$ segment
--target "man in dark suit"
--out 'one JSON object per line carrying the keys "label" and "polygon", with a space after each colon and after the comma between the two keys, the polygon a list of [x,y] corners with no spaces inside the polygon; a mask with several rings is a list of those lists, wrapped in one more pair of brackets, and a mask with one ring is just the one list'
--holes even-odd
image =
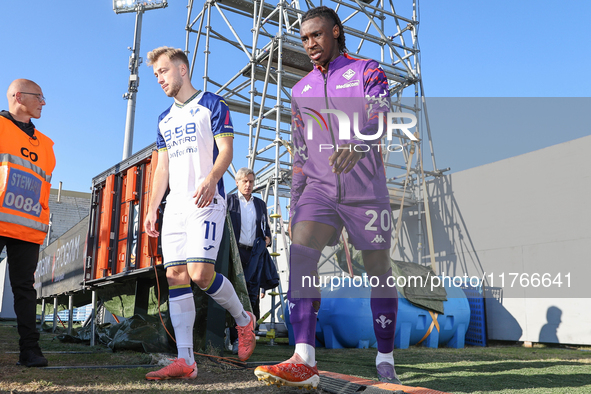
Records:
{"label": "man in dark suit", "polygon": [[[267,247],[271,245],[271,233],[268,220],[266,203],[261,199],[253,196],[252,191],[254,186],[255,174],[250,168],[240,168],[236,174],[237,193],[228,195],[228,209],[231,219],[235,237],[239,247],[240,258],[244,271],[252,308],[257,320],[260,319],[259,297],[260,287],[260,273],[261,267],[252,257],[261,255],[260,251],[256,253],[257,245],[263,243]],[[234,344],[236,339],[231,328],[231,339]]]}

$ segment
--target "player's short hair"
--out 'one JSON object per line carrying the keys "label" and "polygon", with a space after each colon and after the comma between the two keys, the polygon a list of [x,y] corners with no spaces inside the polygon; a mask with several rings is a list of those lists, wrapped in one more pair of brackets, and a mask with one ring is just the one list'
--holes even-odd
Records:
{"label": "player's short hair", "polygon": [[162,55],[166,55],[171,61],[175,63],[180,62],[184,64],[189,68],[189,62],[187,57],[185,53],[180,49],[166,46],[162,46],[151,51],[147,53],[147,65],[152,67]]}
{"label": "player's short hair", "polygon": [[242,179],[246,177],[251,174],[256,178],[256,176],[255,172],[251,169],[244,167],[242,168],[240,168],[237,172],[235,178],[237,181]]}
{"label": "player's short hair", "polygon": [[342,23],[337,13],[332,9],[328,7],[324,6],[318,6],[320,7],[313,8],[307,11],[302,18],[301,23],[314,18],[319,17],[331,22],[339,27],[340,33],[338,38],[337,38],[339,50],[341,53],[348,52],[344,41],[346,40]]}

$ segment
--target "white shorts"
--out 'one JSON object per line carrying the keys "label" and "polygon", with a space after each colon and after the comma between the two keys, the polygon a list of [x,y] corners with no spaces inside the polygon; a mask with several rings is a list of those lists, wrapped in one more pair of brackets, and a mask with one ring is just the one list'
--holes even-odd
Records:
{"label": "white shorts", "polygon": [[163,220],[162,236],[161,240],[164,264],[165,268],[178,265],[185,265],[189,263],[208,263],[215,264],[223,234],[226,215],[226,204],[224,198],[217,198],[217,203],[204,208],[198,208],[193,204],[188,204],[185,209],[165,209]]}

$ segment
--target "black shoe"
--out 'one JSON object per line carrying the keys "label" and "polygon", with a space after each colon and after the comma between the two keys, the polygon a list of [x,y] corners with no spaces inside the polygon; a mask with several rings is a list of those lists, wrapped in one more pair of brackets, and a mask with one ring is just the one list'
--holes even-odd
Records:
{"label": "black shoe", "polygon": [[48,365],[48,361],[43,355],[39,347],[35,348],[25,349],[20,352],[19,360],[16,365],[22,365],[28,367],[44,367]]}

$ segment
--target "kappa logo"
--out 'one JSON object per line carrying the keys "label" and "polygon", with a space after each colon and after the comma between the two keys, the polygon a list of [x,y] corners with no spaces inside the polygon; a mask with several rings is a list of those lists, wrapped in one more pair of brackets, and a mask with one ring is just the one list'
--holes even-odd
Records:
{"label": "kappa logo", "polygon": [[303,94],[312,88],[311,85],[307,84],[303,89],[301,93],[302,94]]}
{"label": "kappa logo", "polygon": [[349,69],[343,74],[342,75],[345,79],[349,80],[357,73],[351,69]]}
{"label": "kappa logo", "polygon": [[190,111],[191,115],[194,116],[199,112],[199,108],[197,106],[196,108],[192,108]]}
{"label": "kappa logo", "polygon": [[382,328],[386,328],[387,326],[388,325],[392,323],[392,321],[385,316],[383,315],[382,314],[379,318],[379,319],[374,320],[379,324],[380,324]]}
{"label": "kappa logo", "polygon": [[209,250],[215,247],[212,245],[207,246],[209,247],[204,247],[205,250]]}
{"label": "kappa logo", "polygon": [[382,235],[379,234],[375,236],[375,238],[370,242],[373,243],[385,243],[386,241]]}

